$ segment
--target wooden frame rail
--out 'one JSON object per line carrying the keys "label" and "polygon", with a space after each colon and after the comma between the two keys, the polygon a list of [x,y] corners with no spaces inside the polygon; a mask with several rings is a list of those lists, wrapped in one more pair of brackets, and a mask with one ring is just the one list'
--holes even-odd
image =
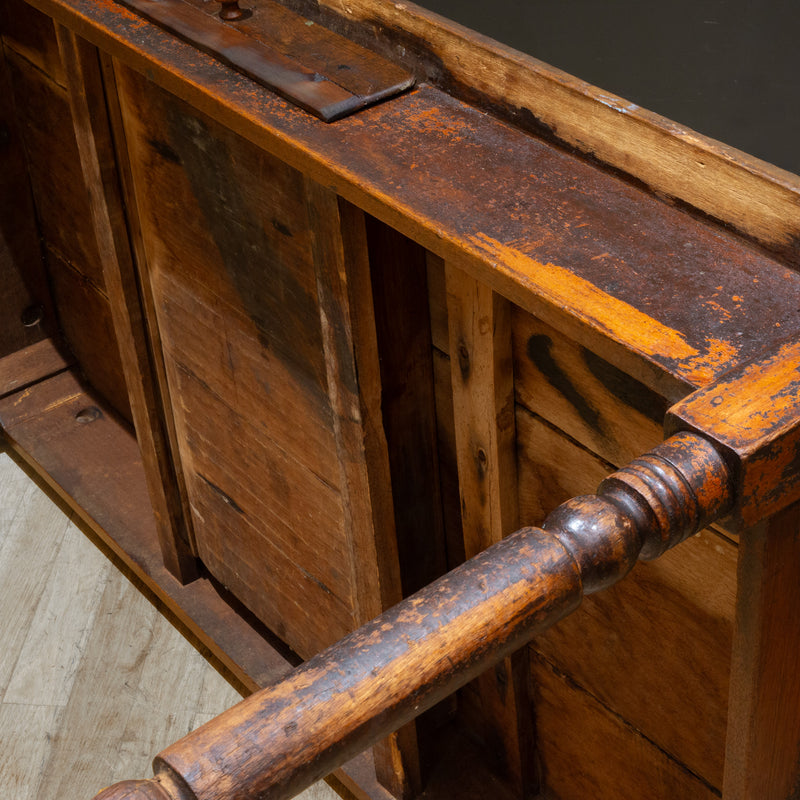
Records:
{"label": "wooden frame rail", "polygon": [[629,572],[638,558],[654,558],[733,509],[732,473],[717,447],[698,433],[680,432],[602,482],[597,494],[571,499],[551,513],[541,528],[525,527],[476,556],[300,666],[282,682],[258,692],[162,752],[155,760],[155,780],[122,782],[100,793],[95,800],[229,800],[290,798],[351,757],[427,709],[578,607],[582,596],[612,585]]}

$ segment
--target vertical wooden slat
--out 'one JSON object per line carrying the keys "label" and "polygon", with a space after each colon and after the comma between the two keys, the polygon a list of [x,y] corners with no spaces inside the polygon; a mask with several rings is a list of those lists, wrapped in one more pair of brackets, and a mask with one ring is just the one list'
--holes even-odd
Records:
{"label": "vertical wooden slat", "polygon": [[2,178],[0,185],[0,295],[4,308],[0,316],[0,359],[54,334],[53,311],[43,267],[29,179],[27,172],[22,138],[15,115],[13,86],[4,51],[0,44],[0,174]]}
{"label": "vertical wooden slat", "polygon": [[787,800],[800,796],[800,658],[800,504],[796,504],[740,535],[737,610],[732,663],[725,773],[723,797],[727,800]]}
{"label": "vertical wooden slat", "polygon": [[[337,198],[336,194],[309,179],[306,182],[328,384],[341,471],[341,488],[356,598],[355,620],[361,625],[402,598],[388,449],[382,423],[381,408],[382,392],[364,213]],[[416,794],[420,785],[419,759],[414,723],[409,724],[375,747],[375,767],[379,779],[397,798]]]}
{"label": "vertical wooden slat", "polygon": [[193,551],[197,550],[191,522],[191,513],[183,470],[180,464],[180,455],[174,417],[168,410],[172,408],[166,369],[156,313],[156,305],[148,267],[128,148],[126,140],[125,126],[117,88],[116,61],[104,51],[98,51],[103,79],[122,196],[125,207],[130,243],[139,278],[138,282],[142,313],[150,345],[151,361],[155,376],[155,382],[161,401],[165,434],[169,447],[173,473],[182,510],[182,516]]}
{"label": "vertical wooden slat", "polygon": [[[510,303],[450,263],[446,265],[447,306],[457,457],[463,531],[466,557],[470,558],[517,528],[519,521],[516,472],[515,425]],[[478,679],[483,735],[495,752],[496,759],[519,797],[529,797],[536,788],[531,752],[533,736],[528,702],[527,679],[529,668],[525,651],[507,659]]]}
{"label": "vertical wooden slat", "polygon": [[159,399],[152,373],[124,210],[121,197],[101,71],[97,50],[65,28],[57,26],[59,48],[66,72],[71,109],[84,178],[87,186],[95,236],[103,267],[103,276],[108,294],[135,426],[145,468],[165,566],[184,583],[196,577],[196,565],[184,520],[159,409]]}

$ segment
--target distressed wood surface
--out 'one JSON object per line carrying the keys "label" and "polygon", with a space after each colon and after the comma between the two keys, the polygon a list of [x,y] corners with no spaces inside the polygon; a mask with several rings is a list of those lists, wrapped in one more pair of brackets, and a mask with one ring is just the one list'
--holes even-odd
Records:
{"label": "distressed wood surface", "polygon": [[[728,509],[732,499],[729,471],[712,444],[693,434],[679,434],[604,480],[596,495],[575,498],[558,507],[540,528],[524,528],[499,542],[302,665],[283,682],[258,693],[158,755],[156,780],[140,787],[142,797],[193,797],[203,800],[233,798],[287,798],[374,739],[410,719],[567,614],[575,610],[582,596],[610,586],[628,573],[639,555],[651,556],[680,541]],[[123,784],[101,793],[103,800],[124,796],[130,787]],[[652,489],[646,501],[638,489],[644,481]],[[677,507],[667,498],[674,492],[681,498]],[[241,749],[243,738],[254,746]]]}
{"label": "distressed wood surface", "polygon": [[[90,0],[76,0],[66,7],[58,0],[34,0],[37,4],[138,69],[151,69],[152,78],[303,171],[438,254],[448,258],[503,295],[545,319],[672,400],[680,398],[690,385],[704,385],[730,366],[796,328],[798,281],[795,273],[730,234],[469,107],[428,86],[337,123],[335,131],[272,96],[121,10]],[[681,301],[675,302],[673,286],[682,285]],[[446,194],[435,190],[441,184],[451,188]],[[466,167],[453,173],[456,162]]]}
{"label": "distressed wood surface", "polygon": [[656,445],[663,437],[663,421],[668,405],[667,400],[638,381],[544,323],[515,307],[513,317],[514,347],[514,376],[517,401],[527,409],[543,417],[610,463],[622,464]]}
{"label": "distressed wood surface", "polygon": [[97,50],[59,25],[56,31],[62,61],[66,67],[68,91],[76,140],[86,186],[95,188],[88,194],[98,251],[102,260],[104,284],[108,293],[111,315],[133,422],[141,452],[165,566],[182,581],[187,582],[198,576],[194,549],[185,523],[173,467],[171,463],[162,421],[162,411],[154,376],[141,312],[139,294],[115,158],[99,58]]}
{"label": "distressed wood surface", "polygon": [[[514,374],[512,369],[510,304],[457,268],[447,265],[445,269],[456,455],[465,556],[470,558],[500,540],[519,526],[518,487],[516,469],[516,434],[514,408]],[[479,677],[477,683],[480,705],[478,731],[484,738],[494,760],[520,798],[529,797],[538,790],[534,769],[533,730],[527,688],[528,663],[525,651],[505,660]]]}
{"label": "distressed wood surface", "polygon": [[724,447],[735,466],[739,491],[737,501],[736,518],[743,526],[751,526],[766,517],[775,514],[800,498],[800,474],[797,454],[800,437],[797,421],[800,410],[798,399],[800,356],[800,343],[790,339],[774,350],[767,350],[763,356],[741,366],[710,386],[688,397],[670,410],[665,424],[668,432],[679,428],[701,431]]}
{"label": "distressed wood surface", "polygon": [[[305,182],[328,382],[340,468],[345,535],[349,550],[355,624],[362,624],[403,598],[403,580],[400,548],[410,526],[404,521],[404,496],[393,490],[392,431],[386,420],[392,416],[383,403],[385,360],[381,363],[380,325],[373,299],[373,288],[370,276],[368,229],[363,213],[338,199],[334,193],[312,181]],[[375,746],[374,757],[377,778],[396,798],[415,797],[422,785],[420,757],[415,723],[410,723]]]}
{"label": "distressed wood surface", "polygon": [[763,243],[795,265],[800,261],[797,245],[800,223],[797,207],[800,184],[798,177],[642,108],[571,75],[411,3],[399,4],[390,0],[285,0],[287,5],[342,32],[415,70],[419,80],[429,81],[465,101],[511,121],[523,129],[570,147],[633,177],[661,195],[674,197]]}
{"label": "distressed wood surface", "polygon": [[64,346],[48,338],[12,353],[0,359],[0,397],[20,390],[29,385],[66,369],[74,362],[71,355],[65,352]]}
{"label": "distressed wood surface", "polygon": [[345,530],[334,418],[328,396],[326,366],[303,176],[124,70],[116,75],[146,260],[146,282],[153,296],[160,340],[172,402],[178,450],[192,513],[198,552],[207,568],[304,657],[352,629],[357,599]]}
{"label": "distressed wood surface", "polygon": [[797,566],[800,561],[800,508],[795,504],[744,532],[741,537],[738,575],[739,589],[736,612],[736,632],[734,636],[724,790],[725,800],[777,800],[794,796],[800,784],[800,702],[797,679],[798,628],[796,621],[800,612],[800,591],[797,579]]}

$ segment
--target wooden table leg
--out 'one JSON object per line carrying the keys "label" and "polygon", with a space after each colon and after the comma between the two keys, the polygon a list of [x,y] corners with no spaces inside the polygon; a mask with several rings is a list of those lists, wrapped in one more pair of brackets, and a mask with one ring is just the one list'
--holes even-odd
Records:
{"label": "wooden table leg", "polygon": [[723,797],[727,800],[786,800],[800,796],[800,618],[800,504],[796,504],[742,534],[740,544],[736,632],[734,638],[729,708],[729,721]]}

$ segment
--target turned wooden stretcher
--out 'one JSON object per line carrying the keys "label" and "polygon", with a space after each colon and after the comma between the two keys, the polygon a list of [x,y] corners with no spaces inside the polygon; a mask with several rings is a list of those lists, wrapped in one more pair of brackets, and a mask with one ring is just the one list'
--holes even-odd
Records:
{"label": "turned wooden stretcher", "polygon": [[2,0],[0,285],[0,424],[10,446],[69,502],[121,567],[131,571],[224,666],[250,697],[156,757],[154,779],[123,783],[100,792],[105,799],[216,800],[287,798],[325,775],[344,798],[656,798],[789,799],[800,785],[800,505],[798,370],[800,363],[800,178],[684,129],[416,7],[377,0],[257,0],[243,16],[228,2],[225,23],[201,0]]}

